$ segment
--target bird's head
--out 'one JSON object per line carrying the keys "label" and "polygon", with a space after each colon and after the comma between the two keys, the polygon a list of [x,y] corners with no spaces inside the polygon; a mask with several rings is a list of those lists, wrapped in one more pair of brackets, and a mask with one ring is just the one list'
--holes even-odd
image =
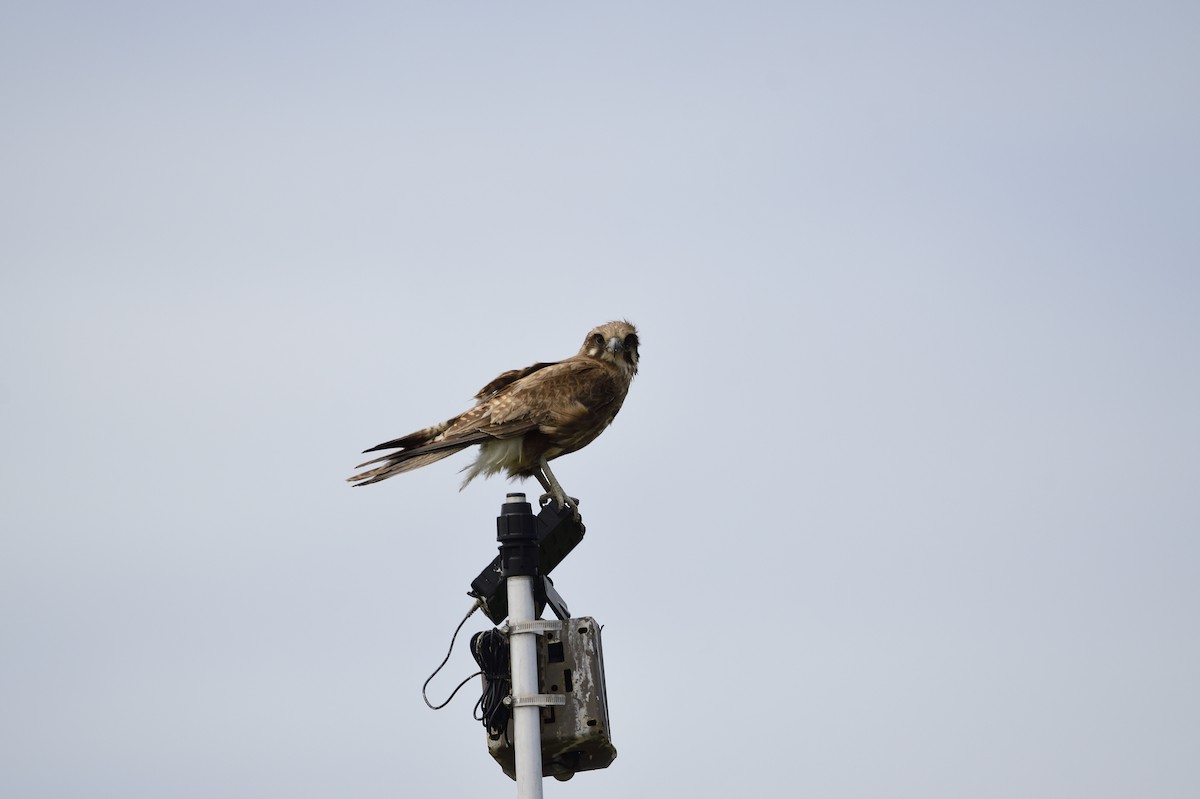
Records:
{"label": "bird's head", "polygon": [[599,326],[590,331],[579,354],[598,359],[615,365],[630,378],[637,372],[639,357],[639,341],[636,329],[629,321],[614,321]]}

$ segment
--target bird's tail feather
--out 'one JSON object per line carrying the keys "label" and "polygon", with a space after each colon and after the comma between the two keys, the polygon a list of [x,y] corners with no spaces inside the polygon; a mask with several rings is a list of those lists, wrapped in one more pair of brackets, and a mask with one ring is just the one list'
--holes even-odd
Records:
{"label": "bird's tail feather", "polygon": [[411,450],[422,445],[432,442],[460,417],[456,417],[443,422],[423,429],[399,438],[376,445],[363,452],[369,452],[399,448]]}
{"label": "bird's tail feather", "polygon": [[[384,462],[382,466],[358,474],[346,479],[357,486],[370,484],[436,462],[472,445],[480,443],[491,438],[486,434],[477,431],[468,435],[457,437],[453,440],[433,441],[378,457],[360,464],[356,468],[361,468],[376,463]],[[406,441],[414,442],[418,440],[415,434],[396,441]]]}
{"label": "bird's tail feather", "polygon": [[387,478],[425,466],[450,456],[469,445],[464,444],[458,447],[423,453],[400,452],[378,458],[359,465],[358,468],[382,461],[387,461],[383,465],[347,478],[348,482],[360,486],[378,482]]}

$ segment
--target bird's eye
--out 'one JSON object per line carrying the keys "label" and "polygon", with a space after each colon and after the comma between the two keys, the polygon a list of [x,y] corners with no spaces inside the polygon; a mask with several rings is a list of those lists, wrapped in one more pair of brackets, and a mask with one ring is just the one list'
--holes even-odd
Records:
{"label": "bird's eye", "polygon": [[591,341],[594,346],[598,348],[603,349],[605,344],[604,339],[602,335],[597,333],[592,336]]}
{"label": "bird's eye", "polygon": [[638,339],[637,335],[631,333],[624,338],[624,347],[629,350],[636,350],[638,343]]}

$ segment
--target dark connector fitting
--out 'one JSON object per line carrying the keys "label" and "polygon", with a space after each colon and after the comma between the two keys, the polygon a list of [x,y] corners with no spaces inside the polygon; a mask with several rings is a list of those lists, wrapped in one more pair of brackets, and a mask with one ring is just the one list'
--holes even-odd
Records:
{"label": "dark connector fitting", "polygon": [[534,577],[538,575],[539,554],[536,525],[531,506],[522,493],[510,493],[502,506],[501,513],[497,518],[497,540],[500,544],[500,557],[501,573],[503,577],[526,576]]}
{"label": "dark connector fitting", "polygon": [[[497,520],[497,540],[501,542],[501,553],[472,581],[470,595],[479,599],[485,614],[497,625],[507,617],[507,595],[505,589],[505,576],[511,574],[504,562],[504,543],[509,535],[524,536],[531,518],[536,542],[535,554],[537,566],[536,571],[521,573],[547,575],[583,540],[585,530],[581,521],[569,507],[559,507],[552,502],[542,508],[536,517],[532,516],[532,509],[522,494],[510,494]],[[538,602],[544,601],[544,596],[538,596]]]}

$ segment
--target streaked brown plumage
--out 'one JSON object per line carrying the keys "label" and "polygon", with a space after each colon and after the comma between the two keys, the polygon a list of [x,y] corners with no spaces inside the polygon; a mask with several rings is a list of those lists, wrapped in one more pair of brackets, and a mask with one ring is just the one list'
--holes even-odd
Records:
{"label": "streaked brown plumage", "polygon": [[476,393],[476,406],[444,422],[370,448],[365,453],[390,449],[398,450],[359,465],[358,469],[378,462],[383,464],[347,479],[356,485],[366,485],[433,463],[470,446],[481,445],[476,460],[467,467],[463,487],[478,475],[488,476],[504,470],[510,478],[534,476],[560,505],[572,503],[549,469],[548,461],[588,445],[611,423],[621,407],[638,365],[638,334],[632,323],[616,320],[590,330],[578,354],[561,362],[539,362],[523,369],[504,372]]}

